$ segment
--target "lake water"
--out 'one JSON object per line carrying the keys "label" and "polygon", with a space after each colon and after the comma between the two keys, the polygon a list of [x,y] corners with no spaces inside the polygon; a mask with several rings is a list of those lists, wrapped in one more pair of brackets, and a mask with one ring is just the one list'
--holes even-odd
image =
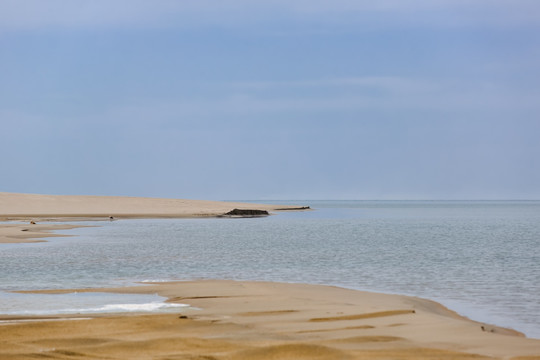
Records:
{"label": "lake water", "polygon": [[44,243],[0,245],[0,313],[7,314],[106,311],[106,306],[124,307],[126,311],[142,309],[163,311],[160,297],[99,295],[67,295],[50,300],[50,295],[13,295],[8,290],[74,288],[127,285],[140,281],[212,279],[263,280],[337,285],[355,289],[412,295],[436,300],[470,318],[523,331],[527,336],[540,338],[540,201],[294,201],[295,205],[310,205],[315,211],[299,212],[284,212],[265,218],[231,219],[224,218],[127,220],[83,223],[98,226],[60,232],[76,237],[50,238]]}

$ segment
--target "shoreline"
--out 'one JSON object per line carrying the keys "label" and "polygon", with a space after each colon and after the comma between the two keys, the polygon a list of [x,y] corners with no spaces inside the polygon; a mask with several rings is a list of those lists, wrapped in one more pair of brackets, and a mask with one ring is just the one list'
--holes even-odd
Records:
{"label": "shoreline", "polygon": [[[16,294],[32,294],[59,295],[85,293],[89,294],[98,293],[124,294],[157,295],[167,298],[163,303],[177,303],[185,299],[217,298],[221,296],[197,296],[183,297],[175,296],[171,297],[168,291],[170,286],[176,288],[186,284],[197,283],[206,283],[210,284],[219,283],[236,283],[243,287],[247,284],[267,284],[271,286],[300,286],[341,289],[342,290],[375,295],[401,297],[411,299],[417,306],[422,304],[431,312],[448,317],[471,322],[489,329],[500,334],[528,338],[525,334],[517,330],[474,320],[451,309],[441,303],[434,300],[417,296],[355,289],[334,285],[314,284],[306,283],[271,281],[243,280],[211,279],[198,279],[193,280],[147,281],[139,281],[130,286],[110,287],[53,289],[19,290],[7,291]],[[13,315],[22,319],[35,320],[46,318],[72,318],[75,314],[67,313],[53,313],[46,315]],[[77,313],[77,315],[84,314],[90,317],[98,317],[110,315],[106,312],[92,312],[88,313]],[[0,314],[0,321],[7,320],[12,320],[12,315],[5,315]],[[124,311],[113,314],[123,315],[137,314],[137,312]],[[151,313],[162,313],[159,311],[147,311]],[[319,319],[313,319],[316,323]]]}
{"label": "shoreline", "polygon": [[45,219],[98,218],[102,219],[117,218],[173,218],[196,217],[213,217],[223,215],[235,209],[274,211],[296,210],[297,211],[308,210],[308,207],[296,205],[276,205],[220,201],[156,198],[113,196],[69,195],[47,195],[8,193],[0,192],[0,220],[24,220],[34,218]]}
{"label": "shoreline", "polygon": [[90,196],[21,194],[0,192],[0,222],[21,222],[13,224],[0,224],[0,244],[11,243],[27,243],[44,242],[46,237],[69,236],[50,232],[57,230],[74,229],[85,225],[49,224],[53,222],[60,222],[105,221],[123,219],[169,219],[222,217],[231,211],[238,209],[245,211],[262,211],[267,212],[278,211],[307,211],[310,207],[294,205],[289,206],[235,202],[198,200],[151,198],[112,196]]}
{"label": "shoreline", "polygon": [[[294,359],[312,358],[331,359],[377,358],[429,359],[440,357],[447,359],[478,359],[486,356],[504,359],[540,359],[540,339],[527,338],[516,331],[471,320],[434,301],[410,296],[376,293],[330,286],[292,283],[216,280],[145,283],[130,287],[62,290],[16,291],[20,293],[59,294],[73,292],[105,292],[130,294],[159,294],[172,303],[186,303],[202,310],[183,313],[104,313],[40,316],[0,316],[0,339],[0,358],[21,359],[44,355],[60,359],[83,357],[120,359],[137,357],[139,353],[147,354],[139,358],[232,359],[271,359],[270,354],[279,354],[273,358]],[[21,216],[17,223],[0,223],[0,247],[4,243],[43,242],[45,238],[53,236],[71,236],[51,232],[86,226],[64,223],[76,221],[122,219],[161,218],[198,218],[219,216],[237,208],[277,211],[305,211],[304,207],[245,203],[117,197],[57,196],[0,193],[0,221],[10,219],[15,215]],[[35,352],[38,343],[41,350]],[[135,327],[137,332],[128,332]],[[125,336],[116,336],[121,331]]]}
{"label": "shoreline", "polygon": [[[265,353],[276,351],[289,354],[281,358],[303,358],[303,353],[328,354],[320,359],[352,359],[367,355],[383,359],[399,356],[404,358],[427,359],[442,356],[446,359],[462,359],[492,357],[504,359],[540,356],[540,339],[526,338],[515,331],[473,321],[462,316],[434,301],[415,297],[359,291],[332,286],[267,282],[220,280],[189,281],[154,283],[142,283],[136,286],[115,288],[75,289],[28,291],[17,291],[24,293],[59,294],[77,291],[86,293],[103,292],[125,294],[155,294],[168,298],[166,302],[187,304],[200,310],[182,310],[177,313],[152,313],[80,314],[36,317],[2,316],[3,321],[37,320],[28,322],[4,323],[0,328],[0,342],[7,341],[12,347],[9,354],[14,359],[29,355],[19,346],[31,340],[47,346],[80,353],[86,356],[128,356],[127,343],[135,350],[150,346],[149,358],[156,356],[171,356],[178,349],[160,345],[166,339],[175,338],[177,342],[194,332],[198,335],[191,339],[205,345],[197,346],[196,352],[217,359],[266,359]],[[80,344],[81,337],[87,339],[95,331],[108,339],[102,345]],[[118,338],[113,334],[129,324],[138,324],[136,333]],[[71,328],[73,333],[56,336],[49,332],[61,327]],[[217,340],[229,350],[222,353],[212,353]],[[121,353],[115,353],[120,341],[126,343]],[[181,327],[185,333],[178,338],[177,327]],[[155,334],[156,328],[161,328],[159,336]],[[245,358],[246,352],[253,355]]]}
{"label": "shoreline", "polygon": [[[33,243],[47,242],[46,238],[53,237],[66,237],[77,236],[75,235],[70,235],[54,233],[54,231],[63,230],[69,230],[78,228],[89,227],[85,225],[63,224],[31,223],[28,221],[22,223],[22,221],[17,221],[12,224],[10,219],[10,223],[0,223],[0,244],[10,244]],[[48,220],[40,220],[44,222]]]}

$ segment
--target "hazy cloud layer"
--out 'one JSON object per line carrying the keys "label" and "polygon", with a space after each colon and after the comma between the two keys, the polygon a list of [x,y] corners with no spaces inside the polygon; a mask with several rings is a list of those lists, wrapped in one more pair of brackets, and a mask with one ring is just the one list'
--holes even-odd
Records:
{"label": "hazy cloud layer", "polygon": [[[369,1],[348,0],[318,1],[297,0],[293,1],[277,0],[258,2],[243,0],[209,0],[187,1],[165,0],[150,1],[140,0],[45,0],[3,0],[0,4],[0,23],[2,28],[15,29],[63,28],[126,27],[167,27],[174,26],[183,27],[216,25],[221,26],[241,26],[247,24],[270,23],[288,20],[333,24],[361,19],[365,21],[374,16],[384,20],[397,20],[404,23],[437,26],[468,26],[487,25],[510,26],[532,24],[537,24],[540,19],[540,4],[533,0],[478,0],[474,1],[460,0],[423,0],[395,1],[391,0]],[[392,23],[384,23],[383,26],[392,26]],[[370,22],[373,26],[377,22]]]}
{"label": "hazy cloud layer", "polygon": [[275,198],[451,198],[540,198],[540,144],[537,140],[540,129],[540,4],[536,1],[461,0],[365,1],[141,1],[5,0],[0,2],[0,120],[3,134],[0,150],[4,155],[0,177],[0,191],[85,194],[110,194],[220,199]]}

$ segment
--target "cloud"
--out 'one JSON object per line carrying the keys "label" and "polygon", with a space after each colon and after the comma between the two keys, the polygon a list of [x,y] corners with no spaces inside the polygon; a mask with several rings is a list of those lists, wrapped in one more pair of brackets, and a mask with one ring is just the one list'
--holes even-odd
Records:
{"label": "cloud", "polygon": [[52,27],[59,28],[80,28],[110,26],[120,26],[140,24],[148,24],[158,20],[166,14],[169,9],[168,2],[164,2],[159,6],[154,6],[149,2],[136,0],[130,1],[124,1],[84,0],[80,1],[62,0],[5,0],[0,3],[0,22],[4,28],[21,29],[36,29]]}
{"label": "cloud", "polygon": [[[367,76],[369,77],[354,77],[321,79],[300,81],[252,82],[235,83],[231,85],[236,92],[236,97],[230,97],[228,102],[222,104],[237,105],[233,108],[241,108],[240,103],[244,104],[244,109],[255,109],[273,111],[278,109],[285,110],[312,110],[375,109],[424,109],[439,110],[444,112],[470,110],[486,112],[501,110],[529,110],[540,111],[540,106],[536,100],[540,95],[537,89],[528,89],[490,80],[478,81],[471,81],[467,79],[445,78],[435,78],[379,77]],[[281,94],[296,93],[299,97],[293,97],[257,96],[262,92]],[[319,89],[318,95],[310,95],[310,89]]]}
{"label": "cloud", "polygon": [[321,88],[332,89],[341,88],[352,89],[381,90],[393,92],[404,91],[410,92],[412,90],[417,91],[422,90],[427,91],[431,91],[435,85],[434,83],[426,80],[415,79],[395,76],[365,76],[363,77],[341,77],[321,79],[317,79],[293,81],[269,81],[232,83],[230,85],[239,89],[253,90],[278,89],[283,90],[287,88]]}
{"label": "cloud", "polygon": [[[488,83],[477,84],[454,80],[415,79],[402,77],[353,77],[316,80],[281,82],[213,84],[220,91],[211,90],[212,96],[173,95],[169,97],[156,99],[140,98],[125,102],[102,104],[91,114],[79,114],[74,118],[54,119],[55,127],[50,129],[50,114],[0,113],[0,118],[11,119],[12,130],[17,132],[15,139],[27,132],[37,137],[44,133],[69,132],[76,128],[79,134],[100,134],[104,132],[122,137],[130,137],[132,133],[166,133],[170,135],[189,134],[196,136],[210,132],[227,136],[239,132],[251,132],[255,134],[309,128],[314,124],[325,124],[331,119],[332,127],[337,129],[362,119],[394,119],[404,124],[424,119],[432,122],[443,123],[447,121],[487,121],[511,118],[517,121],[532,119],[540,110],[537,100],[540,94],[506,88],[500,84]],[[321,91],[311,92],[312,87]]]}
{"label": "cloud", "polygon": [[204,0],[192,1],[158,0],[154,1],[136,0],[2,0],[0,4],[0,29],[25,30],[48,28],[71,28],[156,27],[229,26],[240,27],[248,25],[260,26],[266,23],[309,23],[339,25],[358,22],[375,24],[379,20],[395,20],[396,24],[386,22],[378,26],[392,26],[404,23],[411,25],[428,24],[438,26],[476,26],[480,24],[512,25],[537,24],[540,19],[540,2],[533,0],[477,0],[473,2],[466,0],[411,0],[407,1],[393,0],[365,1],[353,0],[318,1],[312,0],[275,0],[260,2],[244,0]]}

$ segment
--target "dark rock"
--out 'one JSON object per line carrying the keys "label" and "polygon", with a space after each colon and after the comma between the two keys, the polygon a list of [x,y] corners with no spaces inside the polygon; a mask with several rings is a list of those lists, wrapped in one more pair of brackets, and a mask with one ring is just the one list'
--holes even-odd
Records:
{"label": "dark rock", "polygon": [[248,217],[265,216],[269,215],[268,211],[264,210],[252,209],[233,209],[233,210],[223,215],[226,216],[237,216]]}

